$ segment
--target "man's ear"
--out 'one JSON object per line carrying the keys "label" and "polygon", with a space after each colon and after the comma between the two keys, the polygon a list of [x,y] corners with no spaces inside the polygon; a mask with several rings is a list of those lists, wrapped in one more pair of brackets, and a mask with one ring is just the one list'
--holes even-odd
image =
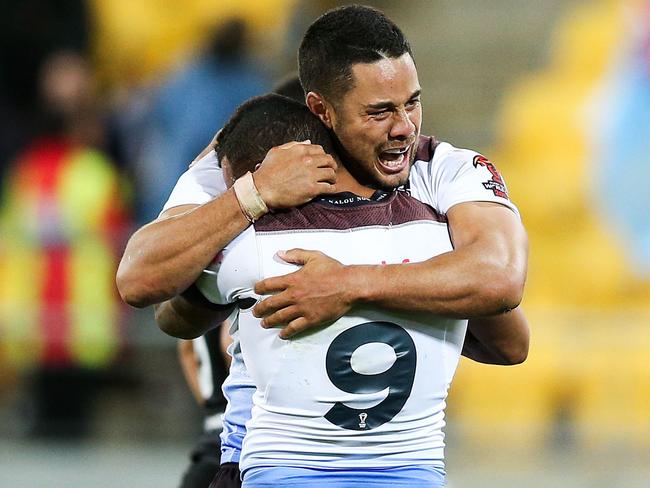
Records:
{"label": "man's ear", "polygon": [[306,96],[306,104],[312,113],[318,117],[325,126],[329,129],[333,129],[333,109],[331,104],[330,104],[318,93],[310,91]]}

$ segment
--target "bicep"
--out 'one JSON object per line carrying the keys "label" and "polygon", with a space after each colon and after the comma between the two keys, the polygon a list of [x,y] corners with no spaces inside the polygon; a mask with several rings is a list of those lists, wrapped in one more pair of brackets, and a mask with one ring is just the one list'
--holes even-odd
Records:
{"label": "bicep", "polygon": [[511,263],[525,270],[528,252],[528,244],[526,232],[518,216],[509,208],[501,204],[490,202],[468,202],[453,206],[447,213],[450,234],[454,248],[459,249],[475,244],[479,249],[482,245],[487,253],[494,253],[496,257],[503,256]]}

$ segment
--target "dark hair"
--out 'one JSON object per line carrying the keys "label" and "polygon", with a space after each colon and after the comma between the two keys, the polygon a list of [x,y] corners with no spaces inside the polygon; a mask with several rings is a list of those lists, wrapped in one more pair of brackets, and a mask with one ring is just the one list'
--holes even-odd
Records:
{"label": "dark hair", "polygon": [[334,147],[329,131],[321,122],[305,105],[283,96],[275,94],[268,94],[250,99],[238,108],[216,137],[214,148],[219,159],[227,158],[235,179],[250,171],[254,171],[256,165],[262,161],[270,149],[291,141],[302,141],[308,139],[314,144],[321,145],[326,153],[334,154]]}
{"label": "dark hair", "polygon": [[397,58],[407,53],[412,56],[411,47],[399,27],[378,10],[370,7],[358,5],[350,5],[328,11],[312,23],[305,34],[299,49],[298,58],[300,80],[305,92],[315,91],[334,102],[353,87],[352,66],[358,63],[372,63],[384,58]]}
{"label": "dark hair", "polygon": [[300,82],[300,80],[297,73],[293,73],[278,81],[271,91],[274,93],[285,96],[301,103],[305,104],[305,93]]}

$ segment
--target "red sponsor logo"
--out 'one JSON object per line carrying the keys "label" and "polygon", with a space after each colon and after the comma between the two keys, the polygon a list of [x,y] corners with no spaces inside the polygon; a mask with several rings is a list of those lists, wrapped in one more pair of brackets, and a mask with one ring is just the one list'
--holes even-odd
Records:
{"label": "red sponsor logo", "polygon": [[505,183],[495,166],[488,159],[481,155],[476,155],[473,159],[473,164],[476,169],[479,165],[484,167],[492,174],[492,178],[486,182],[482,184],[487,190],[491,190],[494,194],[494,195],[502,198],[509,199]]}

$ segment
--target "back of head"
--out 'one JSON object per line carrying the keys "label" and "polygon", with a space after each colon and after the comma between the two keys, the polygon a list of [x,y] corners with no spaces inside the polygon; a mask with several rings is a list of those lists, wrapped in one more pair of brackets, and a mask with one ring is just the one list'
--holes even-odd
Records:
{"label": "back of head", "polygon": [[217,136],[215,143],[215,149],[219,159],[227,158],[234,178],[240,177],[248,171],[254,171],[257,164],[261,162],[271,148],[293,141],[301,141],[309,139],[311,143],[321,145],[327,153],[334,154],[334,148],[328,129],[309,110],[304,104],[277,94],[269,94],[252,98],[239,107]]}
{"label": "back of head", "polygon": [[356,5],[349,5],[329,11],[314,21],[305,34],[299,49],[298,59],[300,80],[305,92],[318,92],[333,103],[353,87],[352,66],[358,63],[372,63],[384,58],[397,58],[407,53],[412,56],[410,45],[397,25],[381,12],[371,7]]}

